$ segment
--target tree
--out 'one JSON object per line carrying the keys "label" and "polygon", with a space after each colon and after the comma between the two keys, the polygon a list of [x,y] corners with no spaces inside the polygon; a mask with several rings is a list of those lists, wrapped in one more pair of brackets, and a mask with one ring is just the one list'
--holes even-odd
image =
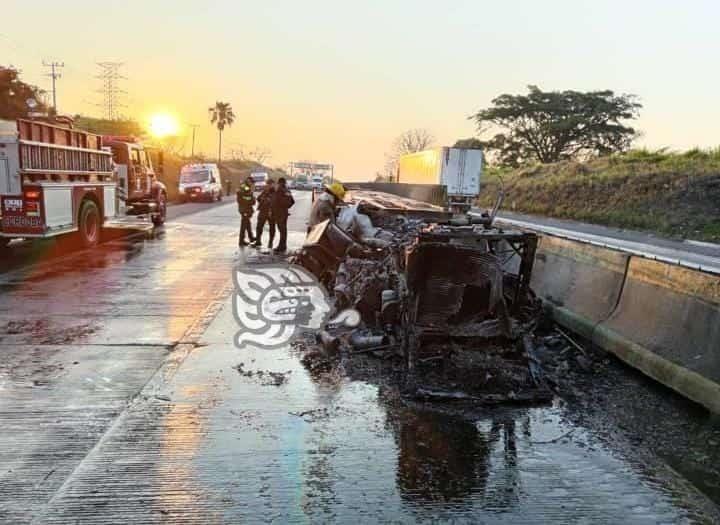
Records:
{"label": "tree", "polygon": [[406,131],[397,137],[394,142],[394,151],[399,157],[406,154],[415,153],[427,149],[433,145],[435,141],[434,137],[428,130],[419,128]]}
{"label": "tree", "polygon": [[537,86],[528,86],[529,93],[525,95],[503,94],[493,100],[490,108],[484,109],[469,117],[476,122],[480,134],[490,126],[503,130],[482,143],[485,150],[494,152],[497,160],[502,164],[514,166],[533,160],[543,163],[607,154],[628,149],[637,134],[635,130],[621,122],[636,118],[642,106],[634,95],[616,95],[610,90],[586,92],[570,91],[541,91]]}
{"label": "tree", "polygon": [[469,138],[465,139],[458,139],[452,148],[471,149],[482,149],[485,147],[485,143],[479,139],[475,138]]}
{"label": "tree", "polygon": [[[0,118],[4,119],[13,120],[19,118],[27,117],[30,111],[42,112],[46,112],[47,108],[41,100],[45,92],[34,86],[22,82],[19,78],[19,71],[13,68],[0,66]],[[35,101],[35,105],[32,109],[28,104],[29,99]]]}
{"label": "tree", "polygon": [[396,175],[398,161],[401,156],[422,151],[429,148],[435,143],[435,139],[431,132],[425,129],[419,128],[415,128],[404,132],[393,141],[392,150],[385,155],[384,178],[389,181],[393,181]]}
{"label": "tree", "polygon": [[255,162],[258,164],[263,165],[266,161],[270,159],[272,155],[271,150],[265,147],[258,146],[251,151],[247,156],[247,159]]}
{"label": "tree", "polygon": [[235,117],[230,103],[217,101],[214,106],[209,108],[211,123],[216,125],[219,133],[218,154],[218,163],[221,163],[222,153],[222,134],[226,126],[230,126],[234,123]]}
{"label": "tree", "polygon": [[101,135],[118,135],[142,137],[145,133],[144,129],[136,120],[126,119],[111,120],[102,118],[96,118],[77,114],[74,116],[75,126],[78,128]]}

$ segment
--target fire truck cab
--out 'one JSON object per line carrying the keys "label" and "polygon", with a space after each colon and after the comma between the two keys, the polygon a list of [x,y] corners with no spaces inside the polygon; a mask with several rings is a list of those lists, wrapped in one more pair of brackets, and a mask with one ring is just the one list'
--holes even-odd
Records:
{"label": "fire truck cab", "polygon": [[[104,147],[111,151],[116,174],[118,195],[121,202],[121,211],[128,215],[142,215],[149,214],[155,225],[161,225],[165,222],[167,207],[167,193],[165,185],[159,181],[148,152],[135,137],[127,136],[103,136],[102,142]],[[162,171],[162,164],[158,167]],[[162,154],[159,159],[162,163]]]}

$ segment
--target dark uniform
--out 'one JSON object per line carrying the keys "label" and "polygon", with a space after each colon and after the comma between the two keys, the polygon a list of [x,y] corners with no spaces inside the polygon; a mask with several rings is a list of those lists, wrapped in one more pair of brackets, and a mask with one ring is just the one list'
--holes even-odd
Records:
{"label": "dark uniform", "polygon": [[256,236],[255,246],[259,247],[263,244],[261,239],[265,224],[267,221],[269,229],[269,240],[268,247],[272,248],[274,240],[276,228],[274,219],[272,213],[272,203],[275,190],[274,185],[268,184],[258,196],[257,200],[258,208],[258,213],[256,227]]}
{"label": "dark uniform", "polygon": [[273,195],[271,206],[271,212],[276,226],[280,235],[279,243],[276,249],[277,252],[285,252],[287,249],[287,222],[289,214],[289,209],[294,205],[295,201],[287,187],[284,178],[279,178],[277,187]]}
{"label": "dark uniform", "polygon": [[[252,233],[251,218],[253,214],[253,206],[255,203],[252,188],[248,183],[242,183],[236,195],[238,206],[238,210],[241,215],[241,224],[239,236],[239,246],[246,246],[249,242],[253,242],[254,240]],[[246,232],[248,237],[249,241],[245,242],[245,236]]]}

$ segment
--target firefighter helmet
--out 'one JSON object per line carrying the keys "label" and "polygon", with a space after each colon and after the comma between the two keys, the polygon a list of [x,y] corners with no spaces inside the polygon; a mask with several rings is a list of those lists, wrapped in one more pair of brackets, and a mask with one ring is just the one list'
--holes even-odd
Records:
{"label": "firefighter helmet", "polygon": [[325,189],[339,200],[343,200],[346,193],[344,186],[340,182],[335,182],[331,183],[333,184],[325,185]]}

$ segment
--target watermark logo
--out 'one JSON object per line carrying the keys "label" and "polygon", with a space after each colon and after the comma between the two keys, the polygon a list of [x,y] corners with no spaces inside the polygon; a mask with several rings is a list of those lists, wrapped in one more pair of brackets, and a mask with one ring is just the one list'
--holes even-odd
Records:
{"label": "watermark logo", "polygon": [[[328,321],[331,311],[331,304],[327,291],[303,266],[284,264],[270,264],[236,267],[233,272],[235,291],[233,298],[233,313],[241,328],[235,336],[235,343],[240,349],[249,344],[256,347],[269,349],[281,347],[289,342],[303,331],[322,329]],[[357,311],[345,310],[336,316],[329,324],[342,324],[352,327],[359,325],[360,317]]]}

